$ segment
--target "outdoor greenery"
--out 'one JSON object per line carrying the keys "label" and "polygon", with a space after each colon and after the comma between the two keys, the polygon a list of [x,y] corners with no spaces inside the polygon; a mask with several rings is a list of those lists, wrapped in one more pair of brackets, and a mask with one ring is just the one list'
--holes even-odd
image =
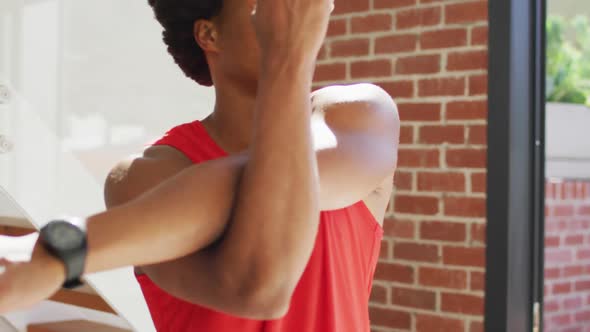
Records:
{"label": "outdoor greenery", "polygon": [[560,16],[550,16],[547,20],[547,62],[546,66],[547,72],[547,101],[590,105],[590,20],[585,16],[580,15],[571,20]]}

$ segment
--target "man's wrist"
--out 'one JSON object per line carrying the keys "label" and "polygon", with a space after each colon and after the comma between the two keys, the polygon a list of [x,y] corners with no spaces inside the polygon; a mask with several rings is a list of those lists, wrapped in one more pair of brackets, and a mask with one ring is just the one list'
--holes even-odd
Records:
{"label": "man's wrist", "polygon": [[290,52],[283,50],[276,50],[272,51],[264,52],[261,58],[261,79],[268,75],[304,75],[309,76],[309,80],[313,79],[313,74],[315,70],[316,59],[300,52]]}
{"label": "man's wrist", "polygon": [[55,281],[63,284],[66,280],[66,269],[65,265],[61,260],[56,257],[52,255],[38,242],[35,247],[32,257],[31,261],[33,264],[37,264],[43,268],[43,271],[46,271],[49,278],[54,278]]}

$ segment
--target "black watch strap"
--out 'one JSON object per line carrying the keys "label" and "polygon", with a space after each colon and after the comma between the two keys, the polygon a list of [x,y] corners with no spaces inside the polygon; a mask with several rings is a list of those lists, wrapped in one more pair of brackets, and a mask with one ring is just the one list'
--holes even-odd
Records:
{"label": "black watch strap", "polygon": [[66,279],[62,287],[68,289],[73,289],[79,287],[83,285],[81,278],[84,272],[86,258],[87,252],[87,244],[84,240],[84,246],[76,250],[73,250],[67,253],[67,258],[63,261],[65,266],[66,272]]}
{"label": "black watch strap", "polygon": [[63,288],[68,289],[74,289],[82,286],[83,284],[82,280],[80,278],[76,278],[69,281],[66,281],[62,286]]}
{"label": "black watch strap", "polygon": [[[87,244],[86,233],[81,227],[74,223],[64,220],[57,220],[49,223],[41,229],[40,234],[41,243],[50,254],[60,260],[64,265],[66,278],[63,287],[69,289],[78,287],[83,284],[81,278],[84,272],[87,253]],[[72,242],[63,241],[64,231],[65,230],[67,240]]]}

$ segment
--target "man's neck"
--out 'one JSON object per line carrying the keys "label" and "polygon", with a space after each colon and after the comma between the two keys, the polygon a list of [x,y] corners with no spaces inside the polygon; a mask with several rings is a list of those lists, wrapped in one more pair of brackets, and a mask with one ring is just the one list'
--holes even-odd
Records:
{"label": "man's neck", "polygon": [[252,125],[256,99],[255,94],[249,94],[234,87],[216,88],[216,102],[214,112],[202,122],[209,134],[223,149],[229,153],[236,153],[247,149],[250,143],[252,134]]}

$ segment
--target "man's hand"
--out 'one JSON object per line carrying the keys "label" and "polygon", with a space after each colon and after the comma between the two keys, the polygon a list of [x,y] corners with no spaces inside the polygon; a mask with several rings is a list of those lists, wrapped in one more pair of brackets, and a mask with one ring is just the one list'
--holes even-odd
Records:
{"label": "man's hand", "polygon": [[330,13],[333,8],[334,0],[258,0],[253,16],[254,25],[263,57],[276,54],[281,57],[294,56],[300,56],[311,61],[315,61],[325,38],[328,26]]}
{"label": "man's hand", "polygon": [[[7,260],[5,251],[0,252],[0,314],[20,310],[26,309],[35,304],[50,297],[60,289],[65,279],[65,270],[63,264],[58,260],[46,252],[42,247],[38,245],[32,254],[32,258],[26,261]],[[11,238],[12,241],[18,241],[18,238]]]}

